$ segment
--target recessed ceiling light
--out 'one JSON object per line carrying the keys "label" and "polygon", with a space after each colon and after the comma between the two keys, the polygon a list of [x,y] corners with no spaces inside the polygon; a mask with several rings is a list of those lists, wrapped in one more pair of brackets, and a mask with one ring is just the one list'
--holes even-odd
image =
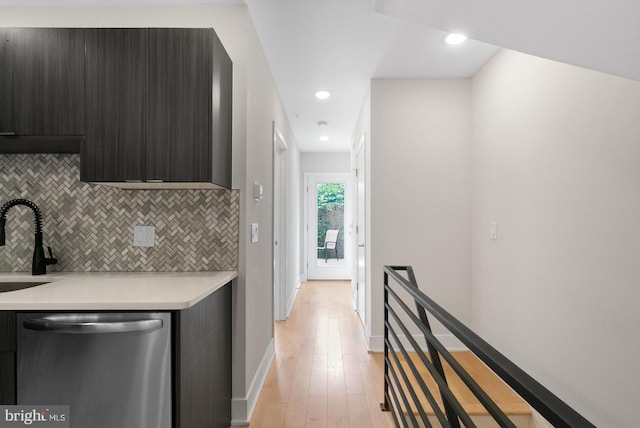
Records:
{"label": "recessed ceiling light", "polygon": [[325,100],[328,99],[331,95],[331,93],[329,91],[325,90],[319,90],[315,92],[316,99],[317,98],[321,100]]}
{"label": "recessed ceiling light", "polygon": [[329,137],[325,135],[321,136],[319,139],[321,140],[319,141],[325,142],[329,141]]}
{"label": "recessed ceiling light", "polygon": [[444,40],[446,44],[453,45],[457,45],[462,43],[466,41],[467,40],[467,36],[460,34],[455,33],[451,33],[446,36]]}
{"label": "recessed ceiling light", "polygon": [[318,121],[317,124],[319,127],[323,127],[328,125],[327,121]]}

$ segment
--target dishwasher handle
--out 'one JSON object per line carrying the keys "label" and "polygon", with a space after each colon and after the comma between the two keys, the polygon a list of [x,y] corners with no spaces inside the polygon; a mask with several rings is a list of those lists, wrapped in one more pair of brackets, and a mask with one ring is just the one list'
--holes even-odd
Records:
{"label": "dishwasher handle", "polygon": [[28,319],[23,322],[24,329],[54,333],[73,334],[91,334],[114,333],[141,332],[148,332],[161,329],[164,322],[160,319],[148,319],[125,321],[76,321],[59,319],[43,318],[38,318],[34,319]]}

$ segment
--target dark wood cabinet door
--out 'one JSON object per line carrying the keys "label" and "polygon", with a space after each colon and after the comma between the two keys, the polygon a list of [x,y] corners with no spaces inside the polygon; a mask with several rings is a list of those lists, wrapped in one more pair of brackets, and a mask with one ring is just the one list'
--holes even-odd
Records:
{"label": "dark wood cabinet door", "polygon": [[213,56],[212,89],[212,120],[211,124],[212,134],[212,151],[210,161],[212,174],[210,181],[217,184],[231,189],[232,169],[232,103],[233,91],[232,62],[224,47],[215,33],[211,30]]}
{"label": "dark wood cabinet door", "polygon": [[232,368],[232,283],[228,283],[195,305],[176,314],[174,330],[176,339],[175,372],[175,426],[179,428],[228,428],[231,422]]}
{"label": "dark wood cabinet door", "polygon": [[0,404],[16,404],[16,369],[15,365],[16,355],[16,336],[15,311],[0,311]]}
{"label": "dark wood cabinet door", "polygon": [[82,180],[100,182],[138,180],[144,180],[144,168],[145,114],[148,74],[147,56],[148,52],[148,32],[140,29],[87,29],[86,56],[86,137],[83,151],[82,168]]}
{"label": "dark wood cabinet door", "polygon": [[15,77],[16,75],[14,66],[16,49],[14,49],[16,29],[10,28],[0,28],[0,134],[11,134],[17,132],[16,119],[16,113],[17,107],[15,104],[17,97],[13,94],[16,87]]}
{"label": "dark wood cabinet door", "polygon": [[16,405],[16,352],[0,352],[0,404],[5,405]]}
{"label": "dark wood cabinet door", "polygon": [[202,182],[213,183],[231,188],[231,147],[232,67],[229,57],[212,29],[152,29],[86,29],[86,138],[83,152],[81,180],[85,181],[108,182],[161,180],[167,182]]}
{"label": "dark wood cabinet door", "polygon": [[158,179],[171,182],[190,181],[210,181],[211,169],[211,93],[212,53],[210,43],[212,29],[150,29],[149,82],[146,163],[146,180]]}
{"label": "dark wood cabinet door", "polygon": [[0,62],[2,70],[0,74],[0,132],[21,135],[84,135],[84,29],[46,28],[6,28],[1,30]]}

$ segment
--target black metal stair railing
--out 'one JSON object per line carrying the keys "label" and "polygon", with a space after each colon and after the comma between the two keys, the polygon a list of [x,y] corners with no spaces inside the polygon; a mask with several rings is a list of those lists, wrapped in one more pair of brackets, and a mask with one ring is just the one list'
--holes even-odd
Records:
{"label": "black metal stair railing", "polygon": [[[452,370],[464,383],[500,427],[515,428],[514,424],[473,378],[433,334],[427,316],[427,312],[443,325],[537,412],[555,427],[590,428],[595,426],[490,345],[449,313],[419,290],[412,266],[384,266],[384,401],[380,406],[382,410],[391,411],[396,425],[406,427],[433,427],[418,395],[425,398],[440,426],[455,428],[476,426],[448,385],[441,359],[445,360]],[[400,336],[406,341],[429,374],[431,379],[427,382],[412,359]],[[419,328],[426,341],[428,356],[409,330]],[[415,304],[415,310],[411,309],[399,294],[401,289],[408,294]],[[427,383],[435,384],[435,388],[428,388]],[[403,366],[400,357],[408,368],[408,373]],[[438,395],[442,405],[438,404]]]}

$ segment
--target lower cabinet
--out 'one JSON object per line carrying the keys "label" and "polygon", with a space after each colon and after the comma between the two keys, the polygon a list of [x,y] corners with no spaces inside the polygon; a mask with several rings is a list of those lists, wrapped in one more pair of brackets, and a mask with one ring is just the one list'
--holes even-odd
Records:
{"label": "lower cabinet", "polygon": [[[232,390],[231,367],[231,283],[228,283],[195,305],[185,310],[171,312],[171,348],[172,420],[170,425],[176,428],[227,428],[231,421],[231,394]],[[16,311],[0,311],[0,404],[17,404],[17,372],[18,350],[25,349],[18,344],[16,338],[22,338],[23,334],[17,334]],[[91,364],[91,361],[83,361],[83,364]],[[49,403],[24,403],[28,404],[51,404]],[[113,358],[117,360],[119,356],[114,354]],[[70,410],[73,419],[73,405]]]}
{"label": "lower cabinet", "polygon": [[175,400],[175,428],[200,428],[229,427],[231,423],[231,395],[232,391],[231,366],[231,283],[229,283],[192,307],[175,313],[174,331],[176,335],[174,352],[175,372],[174,394]]}
{"label": "lower cabinet", "polygon": [[16,334],[15,313],[12,311],[0,311],[0,404],[15,404],[16,400]]}
{"label": "lower cabinet", "polygon": [[16,352],[0,352],[0,404],[15,404],[16,400],[16,384],[15,380],[16,372]]}

